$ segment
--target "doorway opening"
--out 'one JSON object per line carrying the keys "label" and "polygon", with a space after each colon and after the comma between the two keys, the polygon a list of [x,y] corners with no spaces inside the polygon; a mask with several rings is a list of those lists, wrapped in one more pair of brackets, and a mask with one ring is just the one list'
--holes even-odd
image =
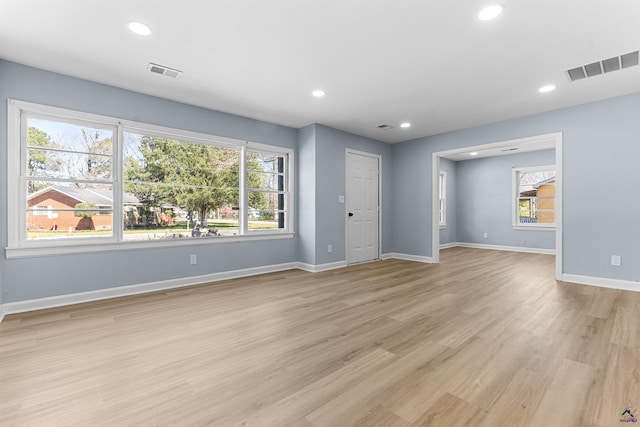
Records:
{"label": "doorway opening", "polygon": [[555,276],[558,281],[562,275],[562,245],[563,239],[562,202],[563,186],[562,157],[563,153],[562,140],[562,132],[554,133],[493,143],[436,152],[432,154],[432,259],[432,263],[438,263],[440,259],[441,207],[441,159],[457,161],[499,156],[520,153],[555,149],[555,168],[556,172],[555,181]]}

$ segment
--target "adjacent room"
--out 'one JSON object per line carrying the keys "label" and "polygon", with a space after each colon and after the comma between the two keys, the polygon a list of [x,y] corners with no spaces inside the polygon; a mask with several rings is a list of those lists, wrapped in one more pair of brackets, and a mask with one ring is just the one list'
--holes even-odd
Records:
{"label": "adjacent room", "polygon": [[640,404],[640,232],[637,166],[640,156],[639,3],[634,0],[434,1],[160,1],[0,0],[0,342],[0,426],[583,426],[603,427],[638,421]]}

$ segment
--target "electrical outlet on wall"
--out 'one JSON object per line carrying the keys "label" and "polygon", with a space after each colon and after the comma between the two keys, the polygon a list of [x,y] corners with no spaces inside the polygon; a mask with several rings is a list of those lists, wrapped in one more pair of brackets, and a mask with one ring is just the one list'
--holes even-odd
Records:
{"label": "electrical outlet on wall", "polygon": [[620,266],[621,264],[621,256],[619,255],[611,255],[611,265],[616,266]]}
{"label": "electrical outlet on wall", "polygon": [[328,246],[328,253],[332,253],[333,251],[333,246],[334,245],[330,244]]}
{"label": "electrical outlet on wall", "polygon": [[485,239],[488,238],[488,233],[486,232],[485,231],[483,236]]}
{"label": "electrical outlet on wall", "polygon": [[197,256],[195,254],[191,254],[189,260],[190,258],[190,264],[192,265],[196,265],[197,263]]}

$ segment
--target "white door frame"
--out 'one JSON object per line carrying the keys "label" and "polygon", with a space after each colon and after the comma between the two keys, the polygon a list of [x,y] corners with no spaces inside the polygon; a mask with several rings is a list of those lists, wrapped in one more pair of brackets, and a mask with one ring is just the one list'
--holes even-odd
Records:
{"label": "white door frame", "polygon": [[348,213],[347,209],[349,197],[348,190],[349,187],[348,182],[350,168],[348,158],[349,154],[354,154],[378,159],[378,181],[377,185],[378,189],[378,244],[377,259],[380,259],[382,247],[382,185],[382,155],[346,148],[345,153],[345,207],[344,211],[345,225],[345,259],[348,266],[351,263],[349,259],[348,222]]}
{"label": "white door frame", "polygon": [[439,192],[438,183],[440,168],[440,158],[451,155],[499,148],[521,144],[533,144],[536,142],[555,142],[556,188],[555,216],[556,222],[556,246],[555,250],[556,254],[556,262],[555,275],[557,280],[561,280],[563,272],[563,194],[563,137],[562,132],[553,133],[486,144],[436,152],[432,153],[432,263],[439,263],[440,239],[439,214]]}

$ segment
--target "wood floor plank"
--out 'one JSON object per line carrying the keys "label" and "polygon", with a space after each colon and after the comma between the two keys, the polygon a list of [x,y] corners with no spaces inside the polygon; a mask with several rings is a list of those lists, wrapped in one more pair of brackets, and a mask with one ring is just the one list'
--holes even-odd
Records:
{"label": "wood floor plank", "polygon": [[317,273],[293,270],[9,316],[0,325],[0,426],[238,426],[245,425],[282,427],[452,425],[525,426],[581,425],[599,427],[618,425],[621,410],[640,406],[640,293],[556,282],[553,256],[462,248],[443,249],[439,265],[392,259]]}
{"label": "wood floor plank", "polygon": [[437,343],[426,342],[410,353],[398,359],[355,386],[338,395],[332,400],[310,413],[307,417],[315,426],[331,426],[355,423],[379,405],[375,398],[394,384],[421,371],[440,354],[447,349]]}
{"label": "wood floor plank", "polygon": [[287,396],[283,399],[256,412],[250,417],[243,420],[239,425],[245,426],[262,425],[293,425],[294,421],[305,416],[316,408],[325,404],[344,389],[348,389],[356,385],[386,365],[392,362],[396,356],[382,349],[377,349],[350,362],[338,370],[321,378],[317,381]]}
{"label": "wood floor plank", "polygon": [[620,345],[636,349],[640,349],[640,323],[637,317],[638,311],[625,307],[619,307],[616,312],[611,339],[611,343]]}
{"label": "wood floor plank", "polygon": [[603,426],[620,425],[620,413],[627,408],[639,409],[640,383],[640,350],[614,344],[609,347],[609,353],[602,374],[602,391],[593,417],[596,424]]}
{"label": "wood floor plank", "polygon": [[588,315],[594,317],[609,319],[615,312],[615,306],[623,291],[618,291],[602,288],[595,288],[594,286],[592,302]]}
{"label": "wood floor plank", "polygon": [[481,424],[484,427],[503,426],[534,426],[531,422],[547,388],[550,383],[544,375],[522,368],[521,367],[511,379],[508,385],[501,391],[500,395],[495,398]]}
{"label": "wood floor plank", "polygon": [[480,426],[486,414],[484,410],[449,393],[444,393],[437,401],[416,420],[410,426],[453,427],[465,427]]}
{"label": "wood floor plank", "polygon": [[558,427],[563,426],[583,426],[582,414],[587,401],[587,396],[594,382],[596,375],[596,369],[588,365],[579,363],[565,358],[562,364],[549,388],[545,393],[543,398],[534,415],[531,425],[536,426]]}

